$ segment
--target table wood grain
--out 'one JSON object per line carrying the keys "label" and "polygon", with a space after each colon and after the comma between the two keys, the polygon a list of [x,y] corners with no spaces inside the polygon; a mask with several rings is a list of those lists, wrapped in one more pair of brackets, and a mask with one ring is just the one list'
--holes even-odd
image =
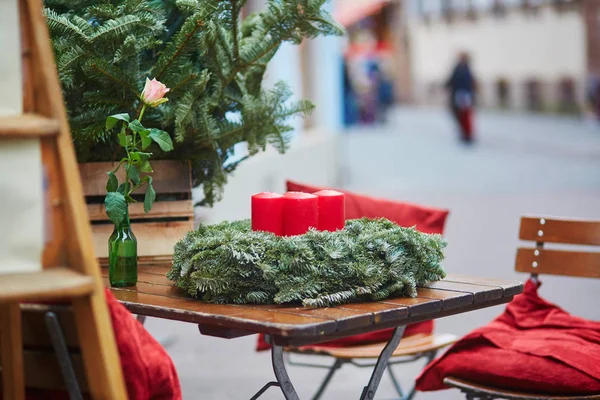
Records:
{"label": "table wood grain", "polygon": [[[312,344],[341,337],[443,317],[510,302],[513,296],[522,292],[522,282],[457,275],[450,275],[444,280],[426,285],[419,289],[417,298],[399,297],[373,302],[344,304],[336,307],[320,308],[303,307],[298,305],[254,305],[212,304],[191,298],[164,276],[170,266],[139,266],[137,286],[122,288],[109,288],[115,297],[133,313],[148,316],[199,324],[201,332],[224,337],[238,337],[244,334],[263,333],[271,335],[276,344],[295,345]],[[102,272],[105,285],[109,286],[107,269],[103,267]]]}

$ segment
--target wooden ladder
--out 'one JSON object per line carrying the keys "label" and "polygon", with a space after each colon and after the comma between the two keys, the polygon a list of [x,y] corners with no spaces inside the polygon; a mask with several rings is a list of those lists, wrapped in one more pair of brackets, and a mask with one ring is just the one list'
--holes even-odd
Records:
{"label": "wooden ladder", "polygon": [[22,400],[25,396],[21,315],[20,302],[60,300],[70,302],[72,306],[90,392],[93,399],[127,399],[119,357],[104,294],[104,289],[97,260],[93,249],[91,231],[73,146],[48,32],[40,0],[19,0],[19,13],[21,34],[24,90],[23,99],[23,115],[0,118],[0,141],[8,139],[27,139],[40,141],[42,162],[48,182],[50,236],[45,245],[42,257],[43,268],[40,272],[18,273],[0,275],[0,344],[4,400]]}

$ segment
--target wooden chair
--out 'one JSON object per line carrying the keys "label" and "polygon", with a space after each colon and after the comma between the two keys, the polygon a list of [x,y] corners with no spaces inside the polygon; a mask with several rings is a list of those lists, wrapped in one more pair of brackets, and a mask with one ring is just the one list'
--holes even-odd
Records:
{"label": "wooden chair", "polygon": [[[520,231],[520,240],[536,242],[534,247],[521,247],[517,250],[515,271],[531,274],[532,279],[537,279],[539,274],[545,274],[577,277],[600,278],[600,253],[578,250],[548,249],[543,246],[547,243],[553,243],[577,245],[600,246],[600,221],[573,220],[539,217],[522,217]],[[590,399],[600,400],[600,394],[588,396],[571,396],[549,395],[519,392],[504,388],[495,388],[452,377],[445,377],[444,383],[449,386],[457,388],[464,392],[469,400],[474,399],[488,400],[497,399],[524,400],[549,400],[553,399],[578,400]]]}
{"label": "wooden chair", "polygon": [[[328,369],[327,374],[313,397],[313,400],[320,398],[333,377],[336,371],[346,364],[350,364],[360,368],[373,368],[386,342],[372,344],[344,347],[323,347],[318,345],[299,348],[285,348],[287,360],[290,365]],[[400,400],[409,400],[413,398],[416,392],[414,386],[405,394],[398,380],[391,367],[392,365],[415,362],[424,359],[426,365],[433,360],[439,350],[456,342],[458,337],[451,334],[418,334],[404,338],[394,352],[386,368],[392,382]],[[336,361],[330,366],[319,364],[305,363],[292,360],[290,353],[333,357]],[[374,360],[369,362],[364,360]]]}
{"label": "wooden chair", "polygon": [[[68,388],[71,399],[81,398],[80,388],[87,389],[93,399],[126,399],[127,395],[116,344],[104,295],[104,290],[97,261],[93,252],[91,231],[88,221],[73,146],[50,42],[40,0],[17,0],[21,33],[23,88],[23,114],[0,118],[0,139],[35,141],[40,143],[41,159],[47,183],[46,194],[46,242],[43,249],[40,271],[11,273],[0,275],[0,344],[3,399],[22,400],[25,396],[25,386],[39,389]],[[64,301],[64,306],[34,305],[35,301],[39,302]],[[31,185],[43,185],[41,181],[26,182]],[[79,379],[74,373],[79,370]]]}

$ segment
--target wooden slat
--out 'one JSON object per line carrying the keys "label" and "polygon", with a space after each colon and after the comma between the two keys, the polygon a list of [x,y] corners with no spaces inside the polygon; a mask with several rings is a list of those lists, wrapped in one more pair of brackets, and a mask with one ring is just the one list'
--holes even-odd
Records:
{"label": "wooden slat", "polygon": [[473,294],[475,303],[496,299],[503,297],[503,289],[500,287],[492,287],[468,283],[456,282],[442,280],[442,281],[430,283],[423,286],[427,288],[447,290],[451,291],[464,292]]}
{"label": "wooden slat", "polygon": [[520,235],[520,239],[541,242],[559,243],[589,245],[600,245],[600,221],[565,219],[539,217],[523,217],[521,220]]}
{"label": "wooden slat", "polygon": [[324,319],[294,315],[285,313],[261,310],[232,305],[209,304],[198,300],[175,297],[168,297],[143,293],[130,290],[116,289],[111,289],[112,293],[133,313],[161,318],[190,322],[198,324],[208,323],[214,325],[260,333],[275,334],[285,337],[290,335],[307,336],[320,336],[335,332],[336,322]]}
{"label": "wooden slat", "polygon": [[442,301],[442,309],[449,309],[464,306],[473,303],[475,297],[471,293],[448,291],[435,289],[425,288],[418,288],[418,297],[421,298],[437,299]]}
{"label": "wooden slat", "polygon": [[417,298],[400,297],[396,298],[390,298],[380,301],[384,304],[389,304],[393,306],[405,306],[408,308],[409,316],[429,314],[441,311],[442,307],[442,301],[437,299],[425,298]]}
{"label": "wooden slat", "polygon": [[532,248],[519,248],[517,252],[515,270],[520,272],[540,274],[545,274],[569,276],[579,277],[600,278],[600,252],[594,252],[554,250],[540,248],[536,249]]}
{"label": "wooden slat", "polygon": [[273,304],[271,305],[245,305],[245,307],[266,310],[310,317],[321,318],[334,321],[336,322],[336,330],[342,330],[351,329],[356,327],[367,326],[373,323],[373,314],[367,313],[360,311],[349,309],[345,309],[337,307],[315,308],[287,305],[279,305]]}
{"label": "wooden slat", "polygon": [[495,278],[481,277],[473,277],[465,275],[455,274],[448,274],[448,276],[443,280],[448,281],[466,283],[470,283],[479,285],[483,286],[498,287],[502,288],[504,296],[512,296],[521,293],[523,286],[521,282]]}
{"label": "wooden slat", "polygon": [[[167,286],[173,286],[174,282],[168,279],[165,275],[151,274],[147,273],[142,270],[138,270],[138,282],[145,283],[157,284]],[[108,269],[103,269],[103,276],[108,278]]]}
{"label": "wooden slat", "polygon": [[[155,202],[150,213],[145,213],[143,203],[134,203],[129,205],[129,215],[130,219],[165,218],[180,218],[184,217],[193,219],[194,215],[192,200],[182,200],[178,201],[159,201]],[[88,204],[87,207],[90,221],[109,221],[108,217],[107,217],[104,204]]]}
{"label": "wooden slat", "polygon": [[[193,227],[193,221],[177,221],[163,222],[141,223],[133,223],[131,226],[133,232],[137,239],[138,245],[138,256],[163,256],[172,255],[174,245],[188,233]],[[92,225],[95,253],[97,257],[102,258],[108,257],[108,239],[114,230],[114,226],[109,224]]]}
{"label": "wooden slat", "polygon": [[21,316],[19,304],[15,303],[6,303],[0,304],[0,364],[2,365],[4,373],[2,379],[3,399],[24,400],[25,396],[24,365],[22,350],[23,350],[21,328]]}
{"label": "wooden slat", "polygon": [[59,122],[56,120],[33,114],[22,114],[24,115],[0,117],[0,139],[17,138],[25,138],[30,137],[32,138],[57,135],[59,131]]}
{"label": "wooden slat", "polygon": [[561,395],[557,393],[549,394],[519,392],[510,390],[495,388],[472,382],[454,377],[446,377],[444,380],[444,384],[453,387],[458,388],[464,391],[483,394],[487,394],[492,398],[498,398],[510,400],[600,400],[600,393],[596,395],[584,395],[580,396],[566,395]]}
{"label": "wooden slat", "polygon": [[[156,274],[163,275],[171,268],[172,264],[172,253],[167,255],[149,256],[142,256],[138,255],[138,270],[144,269],[145,272],[150,273]],[[98,259],[101,267],[108,267],[109,263],[108,257],[102,257]],[[155,272],[160,271],[162,272]]]}
{"label": "wooden slat", "polygon": [[[286,351],[303,354],[316,354],[325,355],[342,359],[370,358],[375,359],[379,357],[387,342],[373,344],[345,347],[311,346],[296,348],[286,348]],[[440,349],[454,343],[458,340],[457,336],[450,334],[434,334],[430,335],[418,334],[413,336],[402,338],[401,342],[392,355],[394,357],[407,356],[411,356]]]}
{"label": "wooden slat", "polygon": [[4,274],[0,280],[0,302],[4,302],[13,300],[22,301],[48,300],[72,297],[79,297],[91,294],[94,288],[94,282],[92,277],[84,275],[67,268],[61,267],[56,267],[37,272],[27,273]]}
{"label": "wooden slat", "polygon": [[388,304],[377,302],[369,302],[365,303],[351,303],[338,306],[338,308],[357,311],[370,314],[372,315],[373,324],[377,324],[390,321],[396,321],[401,320],[407,317],[409,313],[407,307],[395,304]]}
{"label": "wooden slat", "polygon": [[[181,162],[165,160],[157,160],[151,162],[154,170],[152,174],[154,188],[157,194],[184,193],[189,193],[191,189],[191,172],[189,164]],[[83,184],[84,196],[102,196],[106,195],[106,190],[107,172],[112,170],[116,167],[117,163],[107,162],[95,162],[91,163],[83,163],[79,164],[79,170]],[[122,167],[117,175],[121,183],[124,178],[124,170]],[[145,188],[141,188],[138,193],[142,193]]]}

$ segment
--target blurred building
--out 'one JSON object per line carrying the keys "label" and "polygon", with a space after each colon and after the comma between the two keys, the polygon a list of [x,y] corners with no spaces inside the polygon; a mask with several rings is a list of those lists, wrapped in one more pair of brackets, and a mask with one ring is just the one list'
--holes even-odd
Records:
{"label": "blurred building", "polygon": [[585,108],[591,92],[598,93],[595,75],[600,72],[600,0],[408,0],[404,19],[397,24],[404,27],[404,36],[408,38],[407,57],[410,61],[410,85],[403,88],[412,102],[420,104],[446,104],[444,85],[459,52],[466,51],[470,56],[478,84],[478,104],[484,107],[553,112],[580,112]]}

